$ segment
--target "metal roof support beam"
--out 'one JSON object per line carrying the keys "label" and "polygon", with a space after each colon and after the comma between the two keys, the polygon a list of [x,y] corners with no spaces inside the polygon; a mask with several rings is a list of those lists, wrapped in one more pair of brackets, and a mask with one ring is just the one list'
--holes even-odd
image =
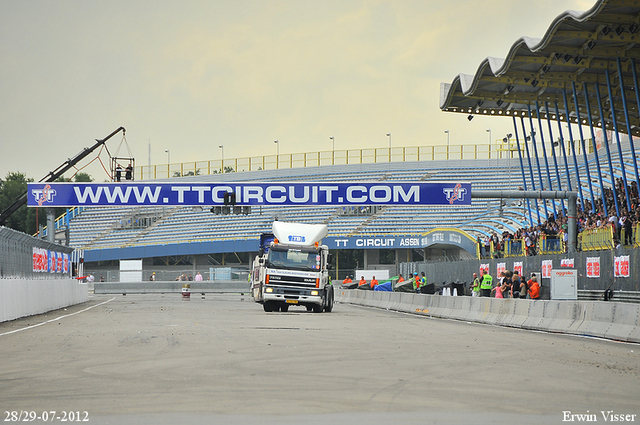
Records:
{"label": "metal roof support beam", "polygon": [[603,138],[606,149],[608,165],[609,165],[609,171],[611,176],[613,189],[614,193],[614,200],[616,211],[617,217],[620,217],[620,212],[618,198],[615,192],[615,177],[613,169],[611,156],[608,138],[606,130],[606,124],[603,118],[603,110],[601,98],[598,83],[595,83],[596,95],[597,97],[598,107],[601,119],[601,125],[603,133]]}
{"label": "metal roof support beam", "polygon": [[[614,102],[611,101],[609,102],[610,106],[613,126],[616,137],[619,158],[620,162],[623,181],[626,198],[627,211],[631,211],[631,206],[630,202],[626,172],[623,159],[622,150],[620,142],[620,138],[618,130],[618,125],[615,110]],[[612,99],[611,83],[610,74],[608,70],[606,70],[608,92],[610,101]],[[615,189],[615,183],[614,186]]]}
{"label": "metal roof support beam", "polygon": [[[633,140],[630,121],[629,116],[629,110],[627,106],[626,94],[624,89],[623,76],[621,69],[621,63],[620,58],[617,58],[618,74],[621,91],[622,101],[625,118],[631,153],[632,154],[634,169],[636,184],[636,191],[640,190],[640,179],[638,171],[638,167]],[[637,81],[633,83],[636,85]]]}
{"label": "metal roof support beam", "polygon": [[[528,106],[529,118],[531,141],[534,148],[535,159],[539,178],[540,190],[544,190],[544,186],[543,182],[542,175],[537,147],[536,138],[535,139],[536,134],[533,122],[530,105]],[[549,218],[546,201],[544,203],[544,209],[546,220],[550,219]]]}
{"label": "metal roof support beam", "polygon": [[[548,104],[549,103],[545,102],[545,108],[547,112],[546,116],[549,134],[551,142],[551,148],[553,160],[555,169],[558,188],[560,190],[562,190],[562,185],[558,166],[557,155],[556,156],[552,127],[551,121]],[[565,204],[564,201],[561,201],[562,208],[564,213],[566,214]],[[550,190],[553,190],[553,187],[550,187]]]}
{"label": "metal roof support beam", "polygon": [[[524,168],[522,157],[522,153],[520,145],[519,140],[516,120],[514,115],[512,118],[513,120],[514,132],[516,140],[521,171],[523,180],[523,187],[526,192],[527,189],[526,178]],[[527,205],[529,216],[529,224],[534,224],[532,219],[530,203],[527,198]],[[511,143],[508,141],[509,145]]]}
{"label": "metal roof support beam", "polygon": [[[600,184],[602,197],[601,198],[605,215],[607,217],[609,216],[607,207],[606,198],[604,192],[604,187],[599,159],[595,133],[592,116],[587,85],[586,83],[583,83],[583,90],[584,90],[586,106],[590,130],[592,138],[592,144],[594,152],[596,162],[599,184]],[[602,132],[606,131],[604,128]]]}
{"label": "metal roof support beam", "polygon": [[570,141],[572,157],[573,157],[574,167],[576,174],[576,183],[578,187],[578,191],[580,198],[582,211],[585,211],[585,205],[584,200],[577,161],[577,156],[575,150],[575,145],[573,140],[572,129],[568,119],[570,113],[566,93],[567,92],[563,91],[563,96],[565,111],[567,117],[568,129]]}
{"label": "metal roof support beam", "polygon": [[[531,184],[532,190],[536,190],[535,181],[532,166],[530,153],[527,142],[526,130],[524,121],[524,117],[522,114],[520,117],[521,125],[523,133],[523,143],[524,143],[531,180]],[[535,208],[537,216],[537,224],[541,223],[539,207],[536,199],[535,202]]]}
{"label": "metal roof support beam", "polygon": [[576,109],[576,115],[578,122],[578,128],[580,137],[580,141],[582,149],[584,163],[587,177],[588,187],[590,192],[591,202],[591,211],[595,214],[596,210],[593,190],[589,166],[586,149],[586,145],[582,128],[582,121],[581,119],[577,93],[575,82],[572,82],[572,89],[575,107]]}
{"label": "metal roof support beam", "polygon": [[510,199],[568,199],[568,212],[567,216],[568,222],[568,253],[576,252],[577,236],[576,216],[577,214],[577,193],[573,191],[519,191],[509,190],[505,191],[483,190],[472,190],[471,195],[472,198]]}
{"label": "metal roof support beam", "polygon": [[563,158],[564,160],[565,170],[568,186],[569,191],[573,190],[572,189],[571,180],[568,166],[568,162],[565,148],[565,144],[562,129],[561,120],[557,103],[555,103],[555,109],[558,126],[559,132],[560,142],[562,149]]}
{"label": "metal roof support beam", "polygon": [[[549,166],[546,149],[543,128],[542,124],[540,111],[538,102],[536,102],[536,110],[538,122],[538,126],[540,131],[540,135],[541,143],[543,151],[543,156],[546,170],[548,186],[548,190],[553,190],[550,171]],[[554,219],[557,218],[555,201],[553,201],[553,209]]]}

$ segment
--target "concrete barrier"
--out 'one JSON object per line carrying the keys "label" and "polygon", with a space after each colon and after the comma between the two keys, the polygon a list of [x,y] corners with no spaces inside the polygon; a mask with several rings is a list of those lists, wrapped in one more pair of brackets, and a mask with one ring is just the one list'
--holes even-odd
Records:
{"label": "concrete barrier", "polygon": [[190,281],[186,282],[180,281],[145,281],[141,282],[131,282],[127,283],[121,282],[114,283],[108,282],[94,282],[94,293],[99,294],[118,294],[129,293],[133,294],[156,293],[181,293],[183,283],[190,283],[192,293],[250,293],[250,288],[248,282],[242,281]]}
{"label": "concrete barrier", "polygon": [[631,342],[640,342],[640,304],[597,301],[571,301],[453,297],[407,293],[398,293],[386,292],[384,296],[367,291],[342,290],[336,298],[338,302],[355,304],[437,317],[534,330],[584,335]]}
{"label": "concrete barrier", "polygon": [[43,313],[88,301],[88,294],[87,285],[71,279],[37,280],[21,279],[2,279],[0,283],[0,322],[12,320],[22,317]]}
{"label": "concrete barrier", "polygon": [[616,303],[614,313],[613,327],[612,325],[605,334],[606,338],[622,340],[628,340],[634,332],[638,332],[639,318],[639,313],[638,309],[634,308],[634,304]]}

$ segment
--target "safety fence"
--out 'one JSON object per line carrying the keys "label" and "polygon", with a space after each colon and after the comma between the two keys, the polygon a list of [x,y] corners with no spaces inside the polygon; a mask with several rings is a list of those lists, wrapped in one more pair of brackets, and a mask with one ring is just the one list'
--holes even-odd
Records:
{"label": "safety fence", "polygon": [[604,228],[589,229],[582,232],[578,235],[579,248],[584,251],[588,251],[605,250],[614,248],[615,246],[614,234],[612,226],[608,226]]}
{"label": "safety fence", "polygon": [[[294,168],[318,166],[413,161],[486,159],[518,159],[518,144],[514,139],[507,142],[502,138],[486,144],[455,145],[451,144],[430,146],[394,147],[344,150],[330,150],[314,152],[268,155],[225,159],[222,154],[220,159],[213,160],[142,166],[136,167],[134,176],[137,180],[216,174],[220,173],[253,171],[286,168]],[[577,154],[581,154],[581,144],[565,140],[567,148],[575,145]],[[592,153],[592,143],[588,142],[588,153]],[[550,143],[548,149],[553,149]],[[524,153],[522,145],[520,149]]]}
{"label": "safety fence", "polygon": [[338,150],[272,155],[226,159],[222,158],[215,160],[177,163],[171,163],[136,167],[135,178],[139,180],[225,173],[309,167],[317,166],[418,161],[484,159],[507,158],[510,152],[512,158],[517,157],[517,147],[510,151],[501,144],[489,145],[474,145],[449,145],[402,147]]}
{"label": "safety fence", "polygon": [[71,255],[73,248],[51,243],[5,227],[0,227],[0,278],[7,279],[61,279],[68,278],[71,268]]}

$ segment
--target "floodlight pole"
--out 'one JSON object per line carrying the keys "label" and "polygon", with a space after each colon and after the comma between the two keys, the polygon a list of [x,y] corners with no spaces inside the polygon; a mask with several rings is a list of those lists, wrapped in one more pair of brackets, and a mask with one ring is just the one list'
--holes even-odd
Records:
{"label": "floodlight pole", "polygon": [[531,191],[509,190],[472,190],[471,197],[476,198],[507,199],[520,199],[524,198],[533,199],[568,199],[567,217],[568,219],[568,247],[567,251],[570,253],[576,252],[577,238],[577,228],[576,224],[577,206],[576,207],[578,194],[576,191]]}

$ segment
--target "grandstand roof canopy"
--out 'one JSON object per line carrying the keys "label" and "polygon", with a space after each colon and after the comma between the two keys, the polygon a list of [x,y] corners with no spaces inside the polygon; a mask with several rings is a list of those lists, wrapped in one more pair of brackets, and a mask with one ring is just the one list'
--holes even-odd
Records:
{"label": "grandstand roof canopy", "polygon": [[[513,44],[505,59],[489,57],[482,61],[475,75],[460,74],[450,83],[441,83],[440,108],[444,111],[469,114],[469,118],[476,114],[503,116],[528,116],[530,107],[532,116],[537,117],[536,102],[542,119],[547,117],[547,105],[551,119],[556,119],[555,106],[557,102],[561,122],[567,120],[562,91],[566,91],[570,122],[578,123],[572,85],[576,87],[580,122],[588,125],[585,89],[588,93],[589,107],[594,125],[600,125],[600,117],[595,87],[597,83],[602,101],[607,128],[612,128],[607,79],[611,84],[612,98],[619,131],[627,134],[627,127],[623,105],[627,105],[632,135],[640,136],[639,102],[635,84],[640,68],[640,0],[598,0],[594,6],[586,12],[566,11],[554,19],[542,39],[522,37]],[[620,74],[624,85],[624,93],[621,89]]]}

